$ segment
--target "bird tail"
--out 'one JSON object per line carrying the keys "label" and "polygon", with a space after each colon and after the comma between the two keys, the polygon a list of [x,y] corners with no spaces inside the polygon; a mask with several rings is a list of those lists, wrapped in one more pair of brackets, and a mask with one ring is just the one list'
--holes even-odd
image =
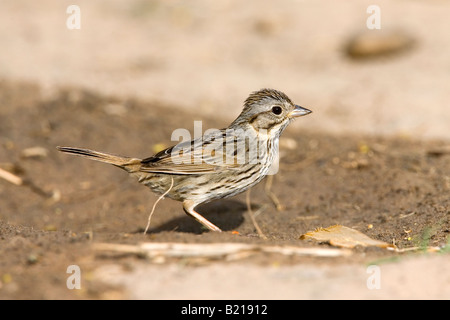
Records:
{"label": "bird tail", "polygon": [[70,147],[59,147],[58,145],[57,149],[62,152],[76,155],[84,157],[89,159],[111,164],[118,167],[122,168],[131,173],[138,171],[141,165],[141,159],[135,158],[125,157],[104,153],[87,149],[78,148]]}

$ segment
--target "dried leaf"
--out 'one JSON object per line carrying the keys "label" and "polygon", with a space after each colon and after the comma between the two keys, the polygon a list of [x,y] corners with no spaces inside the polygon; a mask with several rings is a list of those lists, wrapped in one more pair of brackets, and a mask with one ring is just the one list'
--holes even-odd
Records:
{"label": "dried leaf", "polygon": [[317,241],[329,243],[331,245],[339,247],[349,248],[353,248],[358,245],[366,247],[373,246],[384,248],[394,248],[394,246],[385,242],[373,239],[358,231],[341,225],[336,225],[326,228],[319,228],[313,231],[306,233],[299,238],[302,240],[312,239]]}

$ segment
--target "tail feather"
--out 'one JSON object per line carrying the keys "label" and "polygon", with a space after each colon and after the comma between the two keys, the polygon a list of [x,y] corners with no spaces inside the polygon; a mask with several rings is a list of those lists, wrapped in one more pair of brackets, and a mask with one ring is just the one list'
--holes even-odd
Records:
{"label": "tail feather", "polygon": [[117,166],[126,170],[129,172],[134,172],[138,170],[141,164],[142,159],[135,158],[125,157],[104,153],[92,150],[79,148],[69,147],[62,147],[58,146],[57,149],[62,152],[76,155],[88,158],[94,160],[102,162],[111,164]]}

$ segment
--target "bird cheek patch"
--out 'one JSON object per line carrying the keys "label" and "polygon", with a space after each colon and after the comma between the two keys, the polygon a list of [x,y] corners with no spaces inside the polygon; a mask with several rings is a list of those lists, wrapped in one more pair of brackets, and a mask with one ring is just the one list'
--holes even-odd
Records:
{"label": "bird cheek patch", "polygon": [[256,115],[249,120],[249,122],[256,131],[262,130],[262,129],[266,130],[270,130],[272,127],[278,123],[278,119],[274,119],[270,114],[265,113]]}

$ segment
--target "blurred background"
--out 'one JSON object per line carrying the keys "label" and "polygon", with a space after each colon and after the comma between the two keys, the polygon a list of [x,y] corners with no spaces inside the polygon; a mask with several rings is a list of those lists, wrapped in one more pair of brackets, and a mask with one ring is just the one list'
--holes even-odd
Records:
{"label": "blurred background", "polygon": [[[358,133],[380,135],[402,135],[424,139],[431,138],[450,139],[450,1],[438,0],[378,1],[350,0],[337,2],[332,0],[291,0],[246,2],[235,0],[210,1],[204,0],[158,0],[36,1],[2,0],[0,7],[0,79],[38,83],[46,96],[52,96],[61,86],[73,86],[115,96],[131,96],[191,110],[200,119],[205,116],[223,116],[225,126],[238,115],[244,100],[250,92],[267,86],[286,92],[296,103],[314,110],[313,115],[294,124],[299,127],[335,133]],[[80,29],[69,29],[66,22],[72,15],[65,10],[73,3],[80,8]],[[379,29],[370,30],[367,24],[376,18],[367,10],[372,4],[379,7]]]}
{"label": "blurred background", "polygon": [[[339,224],[358,229],[369,236],[404,248],[448,245],[450,173],[448,159],[450,135],[450,0],[280,0],[276,1],[200,0],[0,0],[0,298],[66,299],[79,298],[258,298],[449,298],[448,255],[421,255],[411,263],[411,255],[392,256],[373,250],[357,250],[346,260],[285,259],[263,253],[251,263],[202,265],[183,260],[178,263],[97,256],[92,245],[102,242],[140,244],[151,205],[156,197],[115,168],[58,154],[55,145],[81,146],[125,155],[148,156],[167,146],[171,131],[180,128],[192,129],[194,120],[225,126],[237,117],[248,94],[265,86],[283,91],[297,104],[312,109],[314,113],[291,124],[279,145],[283,164],[272,189],[286,209],[276,213],[261,185],[252,194],[251,203],[258,205],[258,223],[270,239],[264,243],[310,246],[299,241],[299,236],[320,226]],[[184,215],[178,202],[168,201],[159,203],[148,240],[191,243],[230,242],[261,243],[246,215],[243,195],[202,209],[213,222],[227,230],[237,230],[240,237],[231,232],[201,234],[198,223]],[[367,290],[367,261],[374,259],[383,266],[383,290]],[[67,265],[81,265],[84,291],[67,290]],[[128,294],[113,285],[118,282],[125,285]]]}

